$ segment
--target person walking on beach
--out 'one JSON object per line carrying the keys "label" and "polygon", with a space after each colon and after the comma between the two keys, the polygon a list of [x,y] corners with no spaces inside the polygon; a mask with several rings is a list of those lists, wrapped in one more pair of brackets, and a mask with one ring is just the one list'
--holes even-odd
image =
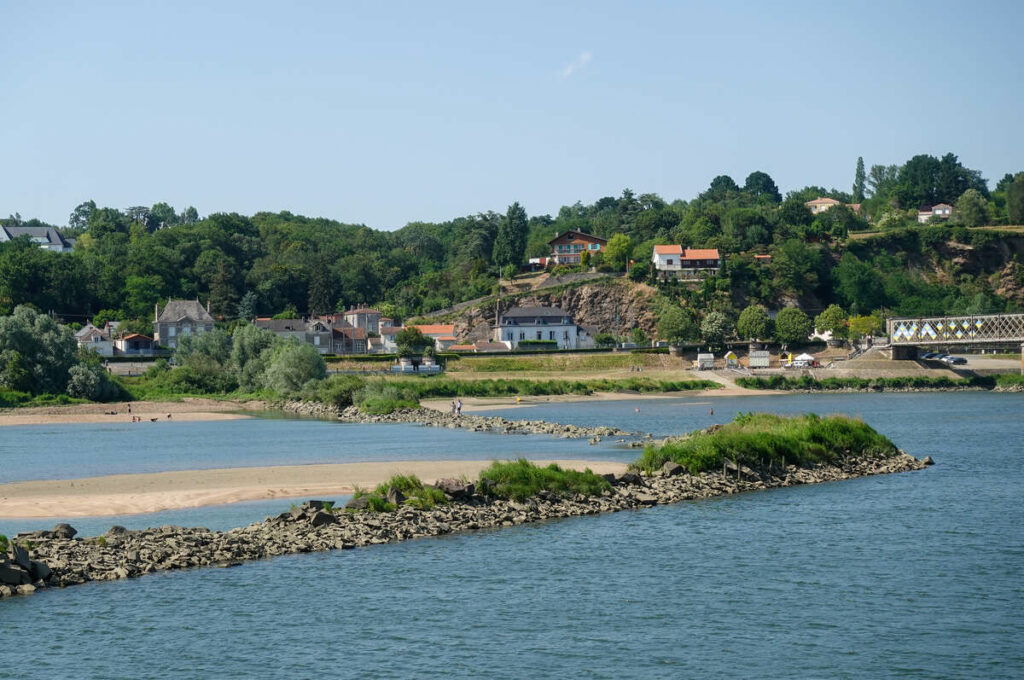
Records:
{"label": "person walking on beach", "polygon": [[462,403],[460,398],[456,403],[456,414],[457,416],[461,416]]}
{"label": "person walking on beach", "polygon": [[450,406],[450,411],[452,415],[455,415],[456,411],[456,403],[454,399],[453,399]]}

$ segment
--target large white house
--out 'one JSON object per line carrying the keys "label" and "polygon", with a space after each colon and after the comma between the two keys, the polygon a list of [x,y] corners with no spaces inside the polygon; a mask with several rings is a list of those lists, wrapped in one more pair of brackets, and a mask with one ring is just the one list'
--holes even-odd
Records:
{"label": "large white house", "polygon": [[676,277],[693,278],[718,274],[721,269],[722,262],[721,257],[717,249],[698,249],[684,248],[679,245],[655,245],[652,254],[652,262],[660,278]]}
{"label": "large white house", "polygon": [[71,252],[72,244],[58,229],[51,227],[28,227],[4,226],[0,225],[0,242],[10,241],[23,236],[28,236],[29,240],[43,249],[59,252]]}
{"label": "large white house", "polygon": [[112,340],[110,334],[98,328],[91,323],[87,323],[85,326],[75,333],[75,338],[79,348],[91,350],[104,357],[109,357],[114,355],[114,345]]}
{"label": "large white house", "polygon": [[494,332],[494,339],[514,350],[523,340],[536,341],[556,341],[558,349],[577,349],[593,347],[594,341],[586,330],[576,324],[566,312],[557,307],[515,307],[501,314],[498,325]]}

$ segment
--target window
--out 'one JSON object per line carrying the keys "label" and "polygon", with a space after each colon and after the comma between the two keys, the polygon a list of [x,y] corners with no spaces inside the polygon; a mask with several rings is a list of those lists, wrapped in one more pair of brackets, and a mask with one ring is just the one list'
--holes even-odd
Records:
{"label": "window", "polygon": [[569,332],[567,329],[563,334],[563,339],[565,340],[569,340]]}
{"label": "window", "polygon": [[506,333],[506,337],[505,339],[509,341],[513,340],[513,332],[509,331]]}
{"label": "window", "polygon": [[321,339],[319,335],[315,336],[314,337],[314,345],[319,347],[321,343]]}
{"label": "window", "polygon": [[536,331],[536,338],[537,340],[541,340],[543,339],[542,336],[543,332],[541,331]]}
{"label": "window", "polygon": [[524,340],[525,338],[525,333],[524,331],[520,331],[519,336],[519,340]]}
{"label": "window", "polygon": [[666,261],[666,262],[668,266],[672,266],[674,264],[674,260],[672,258],[668,258]]}
{"label": "window", "polygon": [[600,250],[601,246],[599,245],[601,244],[593,243],[589,245],[589,249],[592,250]]}
{"label": "window", "polygon": [[176,336],[177,327],[173,326],[169,326],[168,329],[168,336],[172,338]]}
{"label": "window", "polygon": [[549,340],[554,340],[555,338],[555,332],[553,331],[549,331]]}

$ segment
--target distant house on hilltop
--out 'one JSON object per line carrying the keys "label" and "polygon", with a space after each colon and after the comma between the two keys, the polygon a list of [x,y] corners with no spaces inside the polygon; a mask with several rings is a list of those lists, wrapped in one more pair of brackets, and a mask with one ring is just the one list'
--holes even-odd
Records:
{"label": "distant house on hilltop", "polygon": [[927,223],[933,220],[949,220],[955,210],[952,205],[941,203],[925,208],[918,211],[917,218],[918,223]]}
{"label": "distant house on hilltop", "polygon": [[22,236],[28,236],[32,242],[47,250],[58,252],[71,252],[72,244],[58,229],[51,227],[0,226],[0,242],[7,242]]}
{"label": "distant house on hilltop", "polygon": [[559,234],[547,243],[553,248],[549,262],[555,264],[580,264],[583,252],[594,254],[602,251],[607,244],[607,240],[583,232],[572,230]]}
{"label": "distant house on hilltop", "polygon": [[[813,200],[805,202],[804,205],[809,209],[812,214],[816,215],[824,212],[838,205],[844,205],[844,203],[835,199],[824,197],[819,197]],[[861,203],[846,204],[854,213],[859,215],[861,210]]]}
{"label": "distant house on hilltop", "polygon": [[204,308],[198,300],[170,300],[162,310],[156,304],[154,323],[154,340],[161,345],[171,348],[176,348],[180,337],[186,335],[197,334],[212,331],[214,327],[214,320],[210,314],[208,308]]}

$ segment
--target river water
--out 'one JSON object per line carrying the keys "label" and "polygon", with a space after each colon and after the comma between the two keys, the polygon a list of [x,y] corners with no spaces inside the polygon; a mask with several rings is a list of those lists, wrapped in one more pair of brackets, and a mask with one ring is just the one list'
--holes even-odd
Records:
{"label": "river water", "polygon": [[[662,435],[724,421],[740,410],[858,414],[914,455],[933,455],[938,465],[920,472],[755,493],[719,499],[340,552],[285,557],[232,568],[156,574],[130,581],[99,583],[0,601],[0,678],[310,678],[314,677],[665,678],[742,677],[807,678],[1024,678],[1024,509],[1024,395],[981,393],[904,394],[758,397],[554,404],[508,410],[502,415],[624,427]],[[597,446],[536,436],[507,437],[406,426],[355,426],[286,420],[162,424],[154,442],[112,445],[133,434],[89,426],[5,428],[0,434],[0,470],[6,480],[236,465],[404,458],[542,456],[629,459],[636,453],[609,442]],[[287,508],[287,500],[191,510],[180,524],[236,526]],[[160,514],[72,521],[84,533],[97,533],[113,522],[144,527],[173,521]],[[36,528],[33,522],[4,522],[0,532]]]}

